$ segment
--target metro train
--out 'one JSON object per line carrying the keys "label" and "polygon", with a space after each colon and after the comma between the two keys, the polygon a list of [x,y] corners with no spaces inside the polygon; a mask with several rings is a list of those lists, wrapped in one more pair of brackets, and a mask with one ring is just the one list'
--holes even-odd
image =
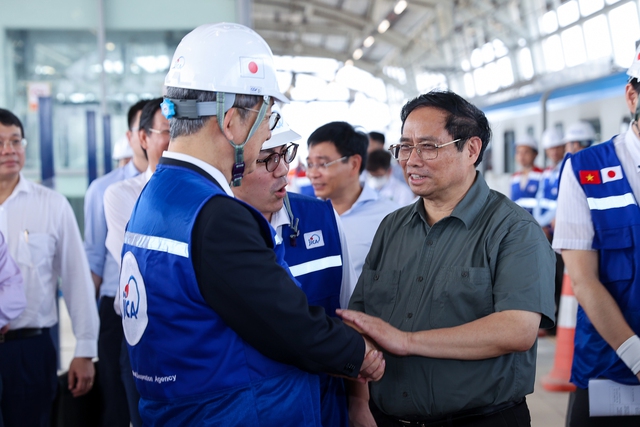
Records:
{"label": "metro train", "polygon": [[[586,121],[592,124],[596,132],[597,141],[607,140],[627,129],[631,117],[624,100],[624,90],[628,77],[625,73],[617,73],[599,79],[551,90],[547,92],[529,96],[502,103],[481,108],[485,113],[490,123],[493,133],[492,140],[487,148],[481,169],[491,187],[508,195],[510,190],[510,176],[516,170],[515,159],[515,141],[527,133],[539,142],[546,122],[546,128],[554,127],[562,132],[575,122]],[[544,150],[540,149],[536,162],[541,168],[546,166]]]}

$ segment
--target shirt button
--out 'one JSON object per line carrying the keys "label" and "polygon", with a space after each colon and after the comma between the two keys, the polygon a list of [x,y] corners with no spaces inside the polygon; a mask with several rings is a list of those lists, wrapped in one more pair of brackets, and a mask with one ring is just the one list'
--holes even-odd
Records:
{"label": "shirt button", "polygon": [[422,282],[423,280],[423,276],[419,276],[418,279],[419,282]]}
{"label": "shirt button", "polygon": [[465,271],[463,272],[462,273],[462,277],[468,277],[469,273]]}
{"label": "shirt button", "polygon": [[414,313],[408,313],[407,316],[408,318],[412,318],[413,314]]}
{"label": "shirt button", "polygon": [[379,275],[377,274],[375,274],[374,279],[374,280],[378,280],[379,279]]}
{"label": "shirt button", "polygon": [[428,240],[427,243],[428,246],[430,246],[434,243],[433,242],[432,240]]}
{"label": "shirt button", "polygon": [[406,398],[407,396],[408,398],[408,393],[407,392],[403,392],[402,395],[402,396]]}

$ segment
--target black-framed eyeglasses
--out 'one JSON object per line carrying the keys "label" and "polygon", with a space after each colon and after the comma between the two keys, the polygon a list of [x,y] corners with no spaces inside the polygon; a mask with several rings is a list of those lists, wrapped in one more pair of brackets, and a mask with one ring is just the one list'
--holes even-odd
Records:
{"label": "black-framed eyeglasses", "polygon": [[[268,119],[269,123],[269,128],[270,130],[274,130],[281,118],[280,114],[277,112],[273,112],[265,115],[265,119]],[[239,108],[248,111],[259,113],[259,110],[252,109],[243,107],[237,107]]]}
{"label": "black-framed eyeglasses", "polygon": [[407,161],[409,158],[413,149],[415,148],[418,155],[422,160],[432,160],[437,158],[438,154],[438,149],[460,141],[462,139],[457,139],[443,144],[421,143],[413,145],[407,144],[396,144],[389,147],[389,150],[395,159],[399,161]]}
{"label": "black-framed eyeglasses", "polygon": [[18,150],[23,149],[27,144],[27,140],[24,138],[14,137],[16,138],[12,137],[8,140],[4,141],[0,141],[0,149],[4,149],[8,147],[12,147],[13,149]]}
{"label": "black-framed eyeglasses", "polygon": [[286,164],[290,164],[295,158],[297,153],[298,145],[299,144],[291,143],[281,149],[280,153],[276,152],[270,154],[265,158],[256,160],[257,163],[264,163],[266,168],[268,172],[274,172],[278,168],[281,158]]}
{"label": "black-framed eyeglasses", "polygon": [[316,168],[321,170],[325,170],[330,166],[344,160],[348,159],[351,156],[344,156],[340,158],[329,162],[315,164],[315,163],[308,162],[307,165],[307,169],[310,170]]}

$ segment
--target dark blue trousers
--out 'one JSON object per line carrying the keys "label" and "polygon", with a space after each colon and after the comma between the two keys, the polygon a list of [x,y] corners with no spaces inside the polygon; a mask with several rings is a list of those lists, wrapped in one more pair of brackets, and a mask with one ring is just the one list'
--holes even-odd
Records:
{"label": "dark blue trousers", "polygon": [[0,411],[2,415],[5,427],[49,427],[52,407],[57,390],[57,356],[48,329],[44,329],[42,334],[33,337],[11,340],[0,344],[0,374],[2,385],[2,391],[0,397]]}

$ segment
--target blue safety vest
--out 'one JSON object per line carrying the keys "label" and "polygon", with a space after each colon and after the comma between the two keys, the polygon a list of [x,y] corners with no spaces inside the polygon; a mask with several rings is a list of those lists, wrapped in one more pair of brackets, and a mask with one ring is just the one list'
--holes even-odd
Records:
{"label": "blue safety vest", "polygon": [[[202,207],[213,197],[229,197],[213,182],[193,170],[179,166],[160,164],[139,198],[128,225],[122,267],[120,290],[122,296],[123,324],[131,358],[132,369],[141,398],[140,413],[146,425],[305,426],[320,426],[320,402],[318,377],[264,356],[235,333],[204,300],[199,289],[191,259],[191,236],[195,221]],[[259,212],[246,205],[266,234],[272,236],[271,247],[275,232]]]}
{"label": "blue safety vest", "polygon": [[[595,233],[592,246],[599,253],[599,272],[600,280],[617,303],[627,322],[636,334],[640,334],[640,275],[637,270],[640,265],[640,209],[615,151],[613,139],[605,143],[582,150],[571,157],[573,171],[587,197]],[[600,336],[582,308],[579,305],[575,335],[575,347],[571,381],[581,388],[587,388],[589,379],[598,378],[605,378],[624,384],[639,384],[638,379],[618,356],[613,348]]]}
{"label": "blue safety vest", "polygon": [[542,174],[542,179],[541,183],[542,187],[542,197],[538,201],[540,208],[540,214],[544,215],[547,211],[556,209],[559,184],[559,177],[560,167],[551,167],[544,170]]}
{"label": "blue safety vest", "polygon": [[511,195],[511,200],[532,214],[533,210],[537,203],[536,197],[542,176],[542,169],[535,167],[528,173],[528,180],[524,189],[520,188],[521,173],[517,172],[512,176]]}
{"label": "blue safety vest", "polygon": [[[282,227],[283,245],[285,249],[285,260],[307,296],[309,304],[322,306],[328,315],[335,316],[335,310],[340,307],[340,297],[342,278],[342,253],[337,223],[331,202],[295,193],[288,193],[291,225]],[[349,426],[348,413],[348,404],[344,380],[324,374],[320,374],[322,423],[324,427],[345,427]]]}

